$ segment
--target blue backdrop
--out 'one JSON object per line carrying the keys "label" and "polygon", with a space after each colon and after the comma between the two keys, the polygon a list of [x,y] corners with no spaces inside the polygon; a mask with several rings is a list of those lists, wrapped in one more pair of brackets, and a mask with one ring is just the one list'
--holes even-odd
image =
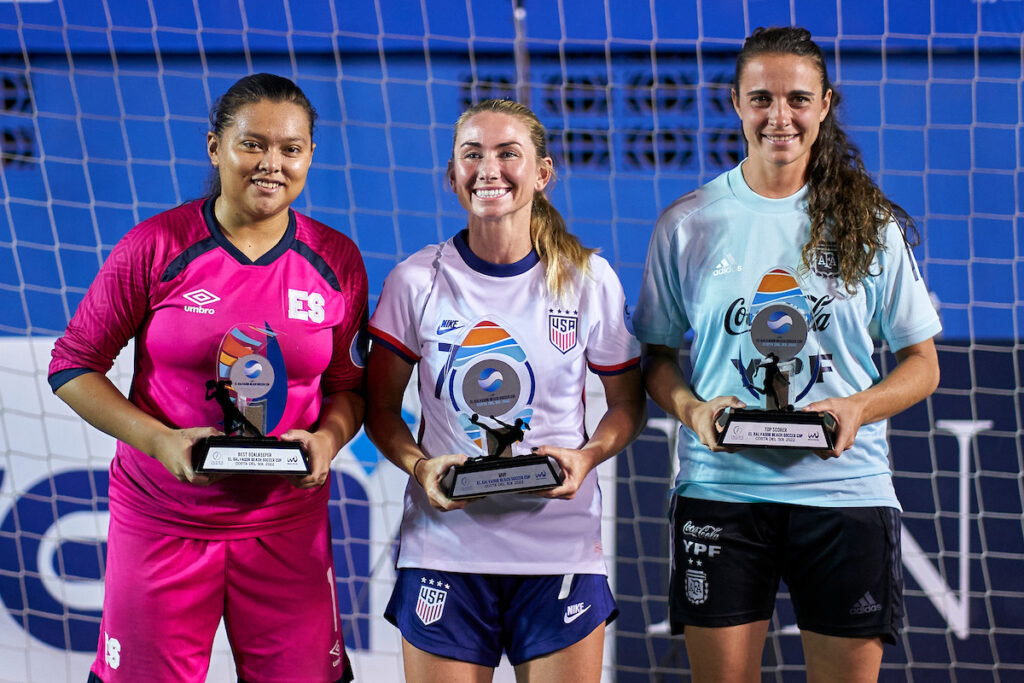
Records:
{"label": "blue backdrop", "polygon": [[[923,240],[916,252],[942,315],[942,386],[932,399],[894,420],[892,441],[907,527],[950,579],[956,576],[955,529],[957,443],[931,430],[937,418],[994,419],[995,428],[978,439],[972,479],[972,637],[953,641],[935,609],[908,577],[910,630],[888,663],[921,662],[928,680],[990,680],[996,664],[1024,666],[1019,633],[1024,629],[1021,452],[1019,313],[1024,297],[1020,198],[1024,188],[1022,130],[1022,1],[866,1],[829,4],[813,0],[728,0],[635,2],[631,0],[526,0],[525,46],[529,52],[529,102],[548,128],[560,175],[552,198],[587,245],[602,247],[635,302],[650,231],[660,207],[741,160],[743,144],[728,96],[733,57],[744,36],[755,26],[796,23],[808,27],[830,55],[830,71],[846,100],[839,114],[882,188],[917,219]],[[512,0],[338,0],[169,3],[122,0],[76,0],[72,2],[0,3],[0,55],[3,210],[0,214],[0,335],[27,337],[59,334],[112,245],[137,221],[202,193],[209,167],[205,151],[206,113],[215,97],[246,72],[271,71],[296,78],[321,113],[315,160],[299,209],[354,237],[364,254],[374,298],[393,264],[419,247],[461,229],[464,215],[442,181],[454,118],[474,98],[517,95]],[[677,641],[644,633],[663,617],[666,568],[665,490],[671,467],[663,436],[649,429],[619,461],[619,680],[648,681],[652,669],[686,665]],[[337,524],[364,529],[365,491],[343,479],[332,503]],[[103,494],[100,474],[43,482],[27,496],[58,495],[61,485]],[[368,576],[368,555],[357,545],[353,559],[341,558],[357,584]],[[69,628],[75,645],[95,640],[95,614]],[[792,638],[765,657],[800,660]],[[0,590],[7,608],[22,613],[22,592],[7,593]],[[365,623],[352,621],[355,642],[367,643]],[[33,531],[2,527],[0,541]],[[964,665],[952,674],[941,667],[954,659]],[[83,575],[97,574],[87,555]]]}

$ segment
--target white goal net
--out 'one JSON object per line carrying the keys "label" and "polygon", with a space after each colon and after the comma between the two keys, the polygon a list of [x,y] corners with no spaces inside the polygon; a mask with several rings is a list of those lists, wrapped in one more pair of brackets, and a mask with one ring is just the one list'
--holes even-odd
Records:
{"label": "white goal net", "polygon": [[[845,98],[839,115],[883,189],[916,218],[923,239],[915,252],[942,316],[941,386],[932,398],[893,420],[891,438],[897,491],[903,504],[907,618],[898,646],[886,648],[882,681],[1011,681],[1024,679],[1024,561],[1020,320],[1024,298],[1022,227],[1024,4],[1015,0],[815,1],[799,0],[264,0],[169,2],[158,0],[0,0],[0,185],[0,683],[84,681],[97,644],[107,513],[107,468],[113,444],[67,410],[45,384],[50,350],[111,247],[136,222],[202,194],[209,167],[204,144],[212,101],[241,75],[266,70],[296,79],[320,112],[313,169],[296,208],[353,237],[365,257],[373,306],[387,272],[403,257],[462,228],[465,215],[443,181],[455,117],[471,102],[491,96],[517,97],[533,107],[549,131],[559,176],[552,198],[585,244],[601,248],[635,304],[650,231],[660,208],[739,162],[743,141],[727,94],[735,52],[755,26],[807,26],[827,52],[833,80]],[[607,638],[606,681],[684,681],[690,679],[683,641],[666,634],[667,504],[674,425],[652,406],[651,423],[637,442],[602,471],[608,562],[621,614]],[[346,643],[363,681],[402,680],[398,635],[381,617],[393,578],[392,559],[404,478],[361,434],[337,460],[330,504]],[[802,680],[802,656],[790,604],[782,597],[764,655],[765,681]],[[219,639],[209,680],[230,680],[232,667],[223,638]],[[132,365],[125,357],[111,374],[125,388]],[[878,363],[891,368],[892,358],[881,348]]]}

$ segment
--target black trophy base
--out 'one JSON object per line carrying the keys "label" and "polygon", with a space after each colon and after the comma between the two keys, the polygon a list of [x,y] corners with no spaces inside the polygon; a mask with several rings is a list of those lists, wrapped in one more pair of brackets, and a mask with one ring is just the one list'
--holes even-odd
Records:
{"label": "black trophy base", "polygon": [[503,493],[525,493],[555,488],[564,481],[564,474],[560,465],[552,456],[534,455],[511,457],[489,457],[473,458],[460,465],[452,467],[442,480],[442,489],[449,498],[456,500]]}
{"label": "black trophy base", "polygon": [[830,450],[834,448],[837,426],[834,418],[830,413],[787,410],[728,409],[715,421],[719,432],[717,445],[734,448],[763,448],[817,450]]}
{"label": "black trophy base", "polygon": [[280,440],[274,437],[249,437],[214,436],[201,439],[193,446],[193,467],[198,474],[254,474],[307,475],[311,472],[308,456],[300,443]]}

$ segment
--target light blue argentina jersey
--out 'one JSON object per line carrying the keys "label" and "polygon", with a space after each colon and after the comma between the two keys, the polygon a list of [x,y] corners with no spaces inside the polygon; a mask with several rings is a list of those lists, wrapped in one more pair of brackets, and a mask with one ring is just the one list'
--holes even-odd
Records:
{"label": "light blue argentina jersey", "polygon": [[[836,253],[828,243],[813,256],[810,270],[801,268],[801,249],[808,239],[807,188],[784,199],[768,199],[751,191],[737,167],[673,203],[660,217],[651,241],[634,327],[640,342],[678,348],[684,346],[684,335],[691,329],[692,388],[702,400],[732,394],[752,408],[764,408],[762,356],[753,345],[750,333],[752,319],[767,306],[784,303],[808,324],[807,342],[788,365],[790,381],[789,401],[797,407],[830,397],[850,395],[879,383],[881,376],[871,357],[875,339],[885,339],[893,352],[935,336],[941,326],[913,257],[898,226],[892,222],[886,229],[884,250],[877,255],[871,272],[877,274],[860,283],[855,295],[849,295],[837,277]],[[892,484],[886,435],[887,420],[861,426],[854,445],[838,459],[821,460],[810,451],[750,449],[735,453],[711,453],[687,427],[680,430],[677,493],[693,497],[742,502],[772,501],[821,506],[899,506]]]}

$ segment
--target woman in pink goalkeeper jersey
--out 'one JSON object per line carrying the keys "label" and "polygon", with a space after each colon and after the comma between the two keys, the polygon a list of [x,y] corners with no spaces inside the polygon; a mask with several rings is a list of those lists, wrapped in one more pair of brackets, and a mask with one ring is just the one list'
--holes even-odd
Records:
{"label": "woman in pink goalkeeper jersey", "polygon": [[[518,681],[600,681],[605,624],[618,614],[608,584],[601,543],[601,496],[595,467],[627,446],[642,426],[645,405],[638,372],[639,346],[626,328],[623,290],[609,263],[578,243],[543,192],[554,176],[542,125],[528,108],[507,100],[488,100],[468,110],[458,119],[447,179],[467,213],[467,228],[444,243],[424,248],[398,265],[387,279],[369,328],[374,341],[368,368],[367,430],[384,455],[408,474],[396,586],[385,614],[402,632],[406,679],[415,683],[489,680],[503,652],[514,667]],[[518,428],[522,441],[511,445],[513,455],[540,454],[554,457],[566,473],[562,485],[541,493],[505,493],[471,501],[450,499],[441,481],[452,466],[499,449],[487,436],[503,423]],[[601,376],[608,406],[589,439],[584,428],[584,384],[588,368]],[[416,440],[401,417],[402,395],[416,366],[423,425]]]}
{"label": "woman in pink goalkeeper jersey", "polygon": [[[55,392],[89,423],[118,439],[110,477],[110,521],[101,635],[89,681],[202,682],[206,677],[214,634],[223,616],[241,681],[346,681],[352,678],[343,646],[335,590],[328,511],[330,462],[362,424],[360,333],[367,315],[367,279],[358,249],[346,236],[289,208],[303,188],[315,146],[312,139],[316,114],[304,93],[288,79],[259,73],[236,82],[213,108],[207,146],[216,177],[210,195],[142,221],[115,246],[53,351],[49,380]],[[224,417],[219,402],[207,399],[207,383],[226,380],[233,394],[248,382],[248,417],[264,434],[302,443],[310,458],[310,475],[239,474],[215,477],[196,474],[191,454],[197,439],[221,433]],[[105,376],[120,350],[134,339],[136,370],[126,399]]]}

